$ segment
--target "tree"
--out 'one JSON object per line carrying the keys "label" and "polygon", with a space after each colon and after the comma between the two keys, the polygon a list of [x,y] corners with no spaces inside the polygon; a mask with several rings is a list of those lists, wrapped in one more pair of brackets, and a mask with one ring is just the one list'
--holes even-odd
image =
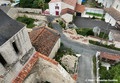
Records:
{"label": "tree", "polygon": [[32,5],[34,0],[20,0],[20,7],[27,8],[32,8]]}

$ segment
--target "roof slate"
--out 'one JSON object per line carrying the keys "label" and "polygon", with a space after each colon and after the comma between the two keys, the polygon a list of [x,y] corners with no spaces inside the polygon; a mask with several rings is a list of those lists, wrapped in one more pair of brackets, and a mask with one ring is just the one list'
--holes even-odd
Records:
{"label": "roof slate", "polygon": [[30,38],[33,46],[34,46],[37,51],[47,56],[49,56],[49,55],[51,52],[58,39],[60,38],[60,35],[53,30],[51,30],[45,27],[41,27],[37,29],[35,29],[31,32],[30,33]]}
{"label": "roof slate", "polygon": [[0,9],[0,46],[8,40],[14,35],[21,29],[25,26],[19,22],[16,21],[11,18]]}
{"label": "roof slate", "polygon": [[120,12],[115,9],[112,7],[110,8],[105,8],[104,10],[111,15],[114,19],[118,21],[119,19],[120,21]]}

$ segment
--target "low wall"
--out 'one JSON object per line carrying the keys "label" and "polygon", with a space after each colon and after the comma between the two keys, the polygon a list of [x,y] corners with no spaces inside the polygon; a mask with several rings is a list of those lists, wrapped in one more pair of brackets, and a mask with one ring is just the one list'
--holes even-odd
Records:
{"label": "low wall", "polygon": [[[91,17],[92,19],[93,15],[89,15],[85,13],[87,12],[100,14],[104,14],[104,10],[102,9],[95,8],[91,8],[85,7],[85,11],[83,12],[82,17]],[[96,16],[94,17],[100,18],[102,17]]]}
{"label": "low wall", "polygon": [[47,20],[46,16],[44,16],[37,14],[32,14],[22,13],[18,13],[17,17],[18,16],[19,17],[23,17],[24,15],[30,18],[31,18],[39,20],[43,20],[47,21]]}
{"label": "low wall", "polygon": [[[101,42],[104,44],[111,45],[112,44],[116,44],[114,42],[107,40],[101,38],[93,36],[88,36],[88,39],[91,40]],[[102,39],[102,41],[100,40]]]}
{"label": "low wall", "polygon": [[40,14],[42,11],[42,9],[38,9],[28,8],[11,8],[8,12],[7,14],[12,18],[15,19],[18,17],[18,13],[23,12],[23,13],[26,12],[33,12],[37,14]]}

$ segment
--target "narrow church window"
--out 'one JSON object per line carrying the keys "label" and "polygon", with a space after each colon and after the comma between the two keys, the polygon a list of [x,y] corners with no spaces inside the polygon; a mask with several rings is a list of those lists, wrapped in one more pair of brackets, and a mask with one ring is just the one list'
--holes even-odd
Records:
{"label": "narrow church window", "polygon": [[4,58],[3,58],[1,54],[0,55],[0,62],[4,67],[7,63]]}
{"label": "narrow church window", "polygon": [[12,43],[14,49],[16,53],[19,53],[19,51],[15,42]]}

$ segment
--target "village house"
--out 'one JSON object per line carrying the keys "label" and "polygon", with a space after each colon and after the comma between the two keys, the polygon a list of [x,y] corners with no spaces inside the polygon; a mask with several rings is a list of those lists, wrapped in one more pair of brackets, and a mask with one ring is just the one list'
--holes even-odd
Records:
{"label": "village house", "polygon": [[106,62],[112,64],[119,63],[120,61],[120,56],[116,54],[108,53],[104,52],[100,52],[100,56],[98,57],[102,60],[100,61]]}
{"label": "village house", "polygon": [[96,3],[101,3],[101,4],[104,8],[108,8],[111,7],[115,0],[95,0],[98,2]]}
{"label": "village house", "polygon": [[117,27],[115,28],[120,28],[120,0],[115,0],[112,6],[113,7],[107,8],[104,9],[106,13],[105,16],[105,21],[110,23],[111,25]]}
{"label": "village house", "polygon": [[49,8],[51,16],[52,15],[59,16],[60,15],[62,19],[65,19],[63,20],[67,23],[72,22],[73,18],[73,15],[76,11],[76,15],[81,15],[81,14],[84,10],[85,6],[81,5],[82,0],[81,2],[81,0],[76,1],[78,0],[51,0],[49,3]]}
{"label": "village house", "polygon": [[31,31],[30,33],[30,37],[32,45],[35,47],[36,51],[37,51],[47,56],[48,57],[53,58],[60,47],[60,36],[59,32],[50,28],[46,26],[41,26],[38,28],[33,29],[32,33]]}

